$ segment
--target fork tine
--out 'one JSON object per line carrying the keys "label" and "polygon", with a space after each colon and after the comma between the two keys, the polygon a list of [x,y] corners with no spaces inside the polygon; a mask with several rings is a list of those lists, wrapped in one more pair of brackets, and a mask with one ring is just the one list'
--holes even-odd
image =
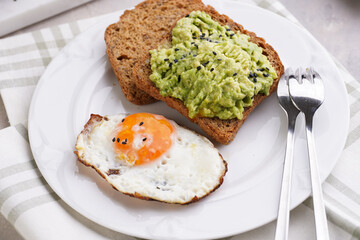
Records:
{"label": "fork tine", "polygon": [[321,80],[321,78],[318,72],[315,71],[313,67],[310,67],[310,69],[312,73],[312,77],[315,78],[320,78]]}
{"label": "fork tine", "polygon": [[303,83],[303,81],[304,71],[302,67],[298,68],[295,72],[295,76],[294,74],[296,80],[301,84]]}
{"label": "fork tine", "polygon": [[295,79],[296,81],[296,75],[293,70],[292,68],[288,68],[287,71],[288,75],[287,82],[288,87],[289,85],[289,84],[291,80],[291,79]]}
{"label": "fork tine", "polygon": [[285,72],[285,75],[290,76],[294,74],[292,68],[287,68]]}
{"label": "fork tine", "polygon": [[277,90],[278,96],[282,96],[287,93],[284,91],[288,91],[288,83],[289,75],[289,71],[291,71],[292,70],[288,68],[285,72],[281,77],[280,81],[279,81]]}
{"label": "fork tine", "polygon": [[292,68],[288,68],[285,70],[284,77],[285,80],[284,83],[286,86],[289,86],[289,80],[294,74],[294,70],[293,72]]}
{"label": "fork tine", "polygon": [[312,67],[306,69],[306,75],[305,73],[306,78],[309,82],[314,83],[314,71]]}
{"label": "fork tine", "polygon": [[322,83],[322,79],[318,72],[316,72],[313,68],[312,71],[312,75],[315,83],[320,82]]}
{"label": "fork tine", "polygon": [[324,84],[323,83],[322,79],[318,72],[316,72],[311,66],[311,69],[310,67],[311,75],[313,82],[314,83],[318,85],[320,84]]}
{"label": "fork tine", "polygon": [[287,84],[288,86],[289,79],[293,77],[294,76],[294,72],[293,72],[292,68],[287,68],[285,72],[286,85]]}
{"label": "fork tine", "polygon": [[300,79],[299,76],[299,69],[296,69],[295,73],[291,70],[292,72],[290,73],[293,73],[289,76],[288,83],[289,91],[289,95],[291,95],[291,93],[290,89],[293,87],[290,87],[296,85],[300,83],[299,80]]}

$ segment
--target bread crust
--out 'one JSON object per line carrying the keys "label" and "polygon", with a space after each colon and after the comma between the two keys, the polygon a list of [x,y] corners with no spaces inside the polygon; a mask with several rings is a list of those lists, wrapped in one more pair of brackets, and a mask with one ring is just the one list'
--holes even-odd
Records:
{"label": "bread crust", "polygon": [[106,45],[106,52],[113,70],[117,79],[126,98],[131,102],[138,105],[148,104],[157,101],[153,97],[144,91],[137,87],[132,71],[135,65],[143,56],[147,54],[149,50],[155,48],[163,38],[170,30],[179,17],[183,16],[185,12],[190,12],[196,9],[204,9],[207,7],[199,0],[149,0],[139,3],[133,10],[126,10],[117,22],[107,27],[104,37]]}
{"label": "bread crust", "polygon": [[[272,46],[265,42],[263,38],[259,37],[254,33],[243,28],[243,26],[235,22],[227,16],[219,13],[213,8],[207,5],[206,9],[200,9],[208,14],[216,21],[223,25],[229,26],[232,31],[238,31],[249,36],[249,41],[254,43],[263,48],[263,53],[268,59],[276,71],[278,78],[275,79],[269,91],[269,95],[259,94],[256,95],[253,100],[253,105],[244,109],[243,116],[240,120],[236,118],[232,119],[224,120],[217,118],[199,117],[195,117],[191,119],[188,115],[188,110],[181,100],[171,97],[165,97],[160,94],[160,91],[150,79],[151,72],[150,59],[151,57],[149,53],[138,62],[133,70],[133,74],[135,77],[135,82],[138,87],[156,99],[163,101],[170,107],[175,109],[190,120],[195,123],[214,140],[222,144],[228,144],[235,138],[236,134],[249,115],[260,103],[274,92],[275,92],[280,78],[284,72],[284,67],[277,53]],[[164,37],[162,44],[171,43],[171,31]],[[187,14],[185,14],[177,20],[179,20]]]}

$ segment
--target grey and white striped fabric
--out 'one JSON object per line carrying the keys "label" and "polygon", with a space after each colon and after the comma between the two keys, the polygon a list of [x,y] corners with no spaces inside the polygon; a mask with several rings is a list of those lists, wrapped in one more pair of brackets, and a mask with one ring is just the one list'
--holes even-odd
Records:
{"label": "grey and white striped fabric", "polygon": [[[11,127],[0,130],[0,211],[25,239],[56,239],[137,239],[107,229],[81,216],[64,203],[48,185],[37,168],[30,149],[27,130],[28,110],[32,95],[38,80],[46,67],[61,49],[78,34],[94,24],[104,16],[98,17],[61,25],[0,40],[0,93],[4,103]],[[331,239],[360,239],[360,92],[360,84],[337,62],[345,81],[348,93],[351,116],[349,132],[345,148],[336,166],[323,185]],[[314,239],[314,233],[312,203],[310,198],[291,212],[290,239]],[[276,223],[272,222],[255,230],[225,239],[253,240],[258,239],[272,239]],[[252,3],[281,15],[298,24],[296,20],[278,1],[262,0],[256,0]]]}

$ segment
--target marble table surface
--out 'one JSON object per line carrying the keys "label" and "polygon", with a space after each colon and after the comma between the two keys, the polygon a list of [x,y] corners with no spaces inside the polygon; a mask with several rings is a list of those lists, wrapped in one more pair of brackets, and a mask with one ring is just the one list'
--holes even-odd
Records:
{"label": "marble table surface", "polygon": [[[280,0],[283,4],[315,37],[319,42],[323,44],[328,51],[347,68],[350,73],[354,76],[356,80],[360,81],[360,49],[358,45],[360,42],[360,1],[358,0]],[[108,13],[118,9],[118,1],[114,0],[96,0],[86,4],[30,26],[9,35],[10,36],[60,24],[81,19]],[[23,239],[0,213],[0,239],[15,240]],[[2,100],[0,97],[0,129],[9,126]],[[131,0],[122,0],[121,6],[131,6]]]}

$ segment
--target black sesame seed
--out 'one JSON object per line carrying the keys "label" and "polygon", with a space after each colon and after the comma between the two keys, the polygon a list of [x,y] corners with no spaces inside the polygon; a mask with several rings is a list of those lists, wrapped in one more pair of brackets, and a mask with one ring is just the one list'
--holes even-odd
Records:
{"label": "black sesame seed", "polygon": [[257,77],[257,74],[255,73],[252,74],[254,75],[252,76]]}
{"label": "black sesame seed", "polygon": [[255,77],[253,80],[256,84],[257,80]]}
{"label": "black sesame seed", "polygon": [[269,72],[269,68],[267,67],[266,68]]}
{"label": "black sesame seed", "polygon": [[226,31],[231,31],[231,29],[226,29]]}
{"label": "black sesame seed", "polygon": [[214,55],[218,55],[217,54],[214,50],[213,53]]}
{"label": "black sesame seed", "polygon": [[127,143],[123,141],[122,144],[125,145]]}
{"label": "black sesame seed", "polygon": [[148,138],[143,138],[143,140],[141,141],[146,141],[147,139]]}
{"label": "black sesame seed", "polygon": [[194,54],[193,57],[196,57],[198,55]]}
{"label": "black sesame seed", "polygon": [[202,64],[204,67],[209,63],[209,61],[206,62]]}
{"label": "black sesame seed", "polygon": [[143,124],[143,122],[140,122],[139,126],[142,126]]}
{"label": "black sesame seed", "polygon": [[230,34],[231,37],[235,35],[233,32],[232,34]]}
{"label": "black sesame seed", "polygon": [[238,73],[234,73],[233,76],[236,76],[237,74]]}
{"label": "black sesame seed", "polygon": [[215,68],[211,68],[210,71],[212,72],[214,69]]}
{"label": "black sesame seed", "polygon": [[219,43],[219,41],[215,41],[215,43]]}
{"label": "black sesame seed", "polygon": [[255,97],[253,96],[250,98],[253,99]]}
{"label": "black sesame seed", "polygon": [[213,35],[214,34],[210,33],[209,36]]}
{"label": "black sesame seed", "polygon": [[178,84],[181,80],[181,75],[179,75],[178,78]]}
{"label": "black sesame seed", "polygon": [[195,42],[191,42],[191,44],[195,44]]}
{"label": "black sesame seed", "polygon": [[211,38],[210,40],[207,41],[212,42]]}
{"label": "black sesame seed", "polygon": [[200,36],[205,37],[205,33],[201,33],[203,34]]}
{"label": "black sesame seed", "polygon": [[270,75],[265,73],[263,75],[264,77],[268,77]]}
{"label": "black sesame seed", "polygon": [[196,39],[196,37],[192,37],[192,39]]}
{"label": "black sesame seed", "polygon": [[165,61],[169,61],[169,59],[167,58],[165,59],[163,60]]}
{"label": "black sesame seed", "polygon": [[173,49],[176,51],[177,51],[181,50],[178,48]]}
{"label": "black sesame seed", "polygon": [[115,136],[112,140],[112,142],[115,142],[116,138],[115,140]]}
{"label": "black sesame seed", "polygon": [[185,54],[181,57],[184,58],[186,57],[186,54]]}
{"label": "black sesame seed", "polygon": [[254,90],[256,90],[256,87],[254,87]]}
{"label": "black sesame seed", "polygon": [[188,14],[184,17],[189,17],[189,14]]}
{"label": "black sesame seed", "polygon": [[222,36],[220,33],[219,37],[221,38]]}
{"label": "black sesame seed", "polygon": [[201,68],[201,66],[199,66],[198,65],[197,70],[200,70]]}
{"label": "black sesame seed", "polygon": [[119,143],[120,142],[120,138],[117,138],[117,142]]}
{"label": "black sesame seed", "polygon": [[196,44],[193,45],[197,48],[198,48],[198,45]]}
{"label": "black sesame seed", "polygon": [[252,74],[254,73],[250,72],[248,77],[251,78],[255,76]]}
{"label": "black sesame seed", "polygon": [[173,63],[171,62],[169,65],[169,67],[171,67]]}
{"label": "black sesame seed", "polygon": [[123,123],[125,119],[122,119],[122,121]]}
{"label": "black sesame seed", "polygon": [[221,61],[223,59],[218,59],[216,60]]}
{"label": "black sesame seed", "polygon": [[176,59],[174,59],[174,62],[177,63],[179,61]]}
{"label": "black sesame seed", "polygon": [[262,68],[258,70],[263,71],[266,69]]}

